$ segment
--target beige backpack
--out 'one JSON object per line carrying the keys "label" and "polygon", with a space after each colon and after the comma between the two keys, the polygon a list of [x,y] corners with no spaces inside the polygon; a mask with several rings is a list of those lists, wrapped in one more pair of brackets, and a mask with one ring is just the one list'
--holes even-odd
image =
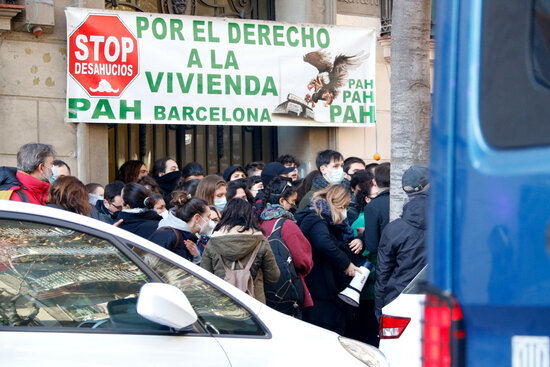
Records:
{"label": "beige backpack", "polygon": [[[252,253],[245,267],[243,267],[240,260],[234,261],[229,269],[225,264],[220,254],[217,254],[225,270],[225,276],[224,280],[236,287],[240,289],[254,298],[254,282],[250,270],[251,267],[263,242],[262,240],[256,247]],[[237,262],[240,268],[239,269],[235,269]]]}

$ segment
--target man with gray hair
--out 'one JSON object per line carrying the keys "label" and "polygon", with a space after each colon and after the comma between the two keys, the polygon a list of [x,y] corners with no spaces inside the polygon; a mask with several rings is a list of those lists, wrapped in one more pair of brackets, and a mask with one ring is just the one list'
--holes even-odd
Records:
{"label": "man with gray hair", "polygon": [[386,305],[398,296],[410,282],[426,264],[425,238],[426,226],[426,208],[429,184],[429,170],[427,166],[415,165],[407,169],[402,176],[402,188],[407,193],[409,200],[404,206],[402,216],[385,226],[379,243],[376,269],[375,292],[375,313],[379,319],[382,307]]}
{"label": "man with gray hair", "polygon": [[33,143],[29,143],[20,147],[17,156],[17,168],[11,167],[0,167],[0,199],[28,202],[45,206],[50,185],[56,178],[56,169],[54,165],[55,152],[53,147],[49,144]]}

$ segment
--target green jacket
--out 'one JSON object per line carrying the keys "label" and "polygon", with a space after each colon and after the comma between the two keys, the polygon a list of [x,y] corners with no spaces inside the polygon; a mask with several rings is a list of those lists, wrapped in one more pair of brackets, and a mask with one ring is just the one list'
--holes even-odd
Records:
{"label": "green jacket", "polygon": [[[229,269],[234,261],[240,260],[242,265],[245,266],[257,245],[261,243],[259,250],[253,263],[250,270],[254,281],[254,297],[265,304],[264,283],[275,283],[279,279],[280,273],[275,257],[267,240],[261,231],[246,231],[240,234],[235,227],[228,231],[217,231],[213,233],[204,250],[200,266],[219,277],[225,279],[225,268],[221,262],[222,260]],[[221,258],[216,255],[221,255]]]}

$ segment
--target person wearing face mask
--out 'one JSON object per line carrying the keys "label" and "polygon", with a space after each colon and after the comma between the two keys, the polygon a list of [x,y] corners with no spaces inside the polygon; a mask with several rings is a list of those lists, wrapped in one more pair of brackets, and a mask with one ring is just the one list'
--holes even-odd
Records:
{"label": "person wearing face mask", "polygon": [[56,178],[56,169],[54,165],[55,152],[53,147],[49,144],[33,143],[29,143],[20,147],[17,156],[17,168],[13,167],[0,167],[0,199],[27,202],[40,205],[46,205],[50,184],[54,182]]}
{"label": "person wearing face mask", "polygon": [[293,265],[304,286],[304,302],[299,306],[302,308],[313,306],[313,301],[305,283],[305,278],[310,272],[313,266],[312,253],[311,246],[308,240],[303,234],[295,221],[292,211],[296,209],[295,203],[297,196],[296,188],[291,185],[288,181],[276,176],[264,190],[264,197],[262,203],[262,208],[260,216],[261,226],[267,236],[272,233],[275,225],[278,220],[283,218],[281,233],[281,237],[286,245],[291,256]]}
{"label": "person wearing face mask", "polygon": [[344,181],[343,161],[343,157],[339,152],[332,150],[327,150],[317,153],[316,164],[317,168],[321,175],[313,180],[312,186],[310,190],[302,199],[299,204],[298,211],[301,211],[308,207],[312,202],[311,200],[314,193],[325,188],[330,184],[338,184],[342,183],[345,185],[349,185],[348,180]]}
{"label": "person wearing face mask", "polygon": [[170,195],[175,188],[182,174],[175,160],[174,160],[169,157],[165,157],[154,161],[153,168],[151,173],[151,177],[155,180],[159,187],[166,203],[168,203],[171,199]]}
{"label": "person wearing face mask", "polygon": [[214,227],[214,223],[210,218],[210,209],[208,205],[204,200],[197,198],[192,198],[191,195],[184,191],[174,191],[172,194],[173,198],[171,204],[173,207],[168,213],[166,217],[159,222],[158,229],[149,238],[149,240],[179,255],[196,264],[200,264],[201,260],[201,252],[197,246],[198,236],[201,233],[211,233]]}
{"label": "person wearing face mask", "polygon": [[338,295],[349,283],[358,270],[358,265],[362,263],[361,253],[363,246],[361,240],[354,238],[353,231],[346,217],[346,209],[350,201],[350,194],[347,188],[339,184],[332,184],[320,190],[313,195],[312,205],[296,215],[299,227],[312,246],[313,268],[305,280],[312,297],[314,306],[303,310],[303,320],[343,335],[346,329],[346,323],[351,313],[350,306],[339,299]]}
{"label": "person wearing face mask", "polygon": [[129,183],[124,186],[121,197],[123,201],[122,210],[117,213],[116,220],[118,221],[122,219],[122,222],[117,226],[142,237],[147,238],[156,230],[159,222],[162,218],[154,210],[147,208],[147,204],[151,192],[142,185],[135,183]]}
{"label": "person wearing face mask", "polygon": [[227,189],[227,184],[225,180],[221,177],[217,175],[208,175],[200,181],[195,194],[195,197],[200,198],[206,201],[209,205],[213,205],[221,212],[223,211],[227,203],[226,195]]}

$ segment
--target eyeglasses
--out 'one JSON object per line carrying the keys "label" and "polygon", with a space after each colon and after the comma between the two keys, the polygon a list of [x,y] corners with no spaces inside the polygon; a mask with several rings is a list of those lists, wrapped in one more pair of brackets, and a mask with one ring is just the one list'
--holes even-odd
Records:
{"label": "eyeglasses", "polygon": [[120,211],[123,208],[122,205],[115,205],[115,204],[111,202],[110,205],[114,207],[115,208]]}

